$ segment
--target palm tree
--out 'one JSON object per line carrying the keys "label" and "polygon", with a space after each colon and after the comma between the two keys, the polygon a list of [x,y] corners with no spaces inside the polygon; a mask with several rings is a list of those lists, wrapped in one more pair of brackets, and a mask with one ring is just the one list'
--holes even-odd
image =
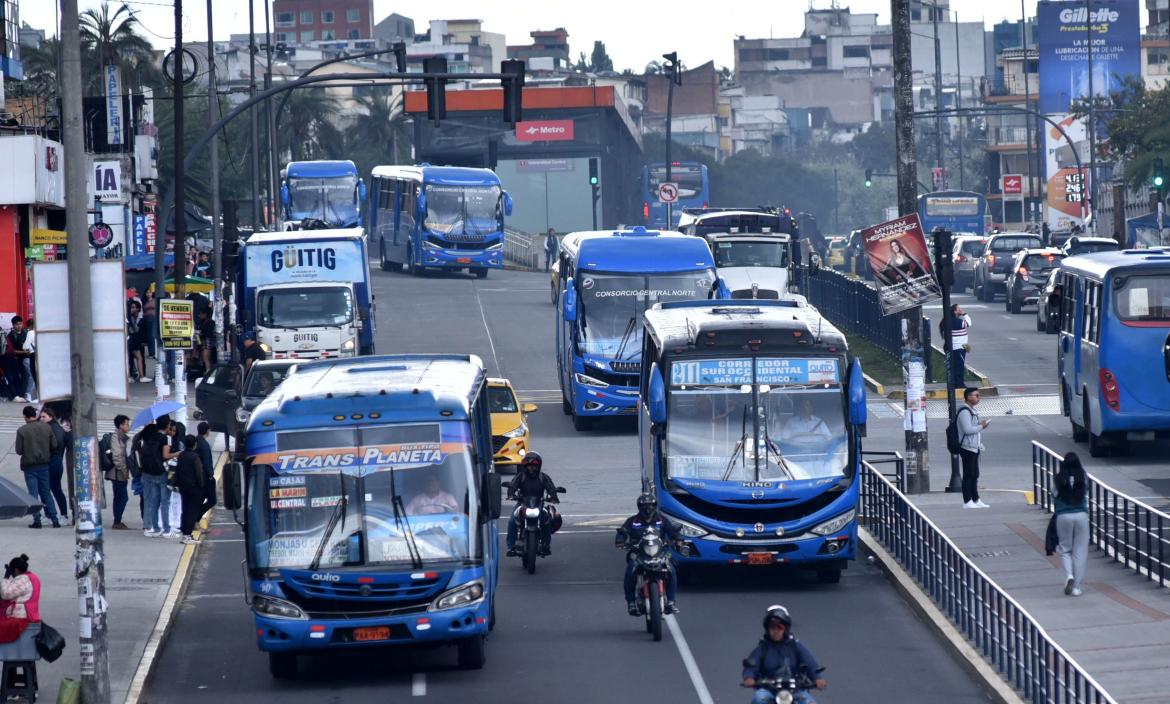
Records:
{"label": "palm tree", "polygon": [[158,85],[160,76],[154,64],[155,52],[149,41],[138,32],[140,25],[128,5],[124,4],[112,11],[109,2],[103,2],[99,9],[89,9],[82,13],[79,19],[79,29],[83,46],[88,46],[93,53],[92,60],[84,63],[86,75],[86,86],[92,89],[101,87],[100,67],[107,65],[118,65],[124,81],[128,87],[139,88],[143,85]]}
{"label": "palm tree", "polygon": [[361,173],[368,173],[374,165],[402,163],[410,159],[410,145],[409,122],[402,109],[402,92],[393,98],[375,94],[360,95],[357,99],[359,107],[345,133],[348,153],[353,154]]}
{"label": "palm tree", "polygon": [[293,90],[280,121],[279,132],[279,143],[289,147],[291,160],[310,159],[323,159],[341,155],[342,141],[341,131],[330,121],[337,115],[339,107],[336,101],[321,88],[299,88]]}

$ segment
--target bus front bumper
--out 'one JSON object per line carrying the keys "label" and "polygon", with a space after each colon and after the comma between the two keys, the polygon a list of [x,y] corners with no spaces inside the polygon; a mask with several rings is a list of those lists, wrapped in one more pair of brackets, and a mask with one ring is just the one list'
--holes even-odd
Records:
{"label": "bus front bumper", "polygon": [[315,650],[449,642],[477,635],[487,635],[489,628],[489,608],[487,598],[477,605],[435,612],[421,612],[416,614],[358,619],[330,619],[316,618],[303,620],[276,618],[254,613],[258,648],[265,652],[301,652]]}
{"label": "bus front bumper", "polygon": [[503,268],[503,248],[502,244],[491,246],[483,250],[469,250],[445,249],[426,243],[420,253],[421,257],[421,266],[428,268]]}
{"label": "bus front bumper", "polygon": [[756,566],[779,565],[807,566],[815,568],[856,558],[857,527],[855,522],[828,536],[817,535],[807,532],[795,537],[777,536],[774,541],[764,538],[746,539],[751,533],[745,530],[745,539],[727,538],[710,534],[695,538],[684,538],[682,547],[674,551],[676,562],[681,565],[690,564],[740,564]]}
{"label": "bus front bumper", "polygon": [[636,415],[637,411],[638,391],[636,387],[611,386],[605,387],[596,387],[574,382],[575,415],[593,417],[623,415]]}

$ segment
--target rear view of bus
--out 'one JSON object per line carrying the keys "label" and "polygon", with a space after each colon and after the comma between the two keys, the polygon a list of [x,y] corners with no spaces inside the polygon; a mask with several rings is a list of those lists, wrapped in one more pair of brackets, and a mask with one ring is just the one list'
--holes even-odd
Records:
{"label": "rear view of bus", "polygon": [[677,184],[677,201],[671,205],[671,222],[667,224],[667,205],[659,200],[659,185],[667,181],[666,165],[662,161],[643,167],[642,182],[643,186],[643,214],[646,226],[659,229],[674,229],[678,227],[680,217],[684,208],[706,208],[709,204],[708,172],[706,165],[696,162],[672,162],[669,182]]}
{"label": "rear view of bus", "polygon": [[258,647],[269,654],[271,672],[276,678],[296,675],[298,654],[393,645],[448,643],[457,645],[459,666],[478,669],[484,663],[484,640],[493,620],[500,485],[493,470],[485,372],[479,358],[453,355],[399,355],[319,362],[302,366],[253,412],[246,433],[246,464],[230,466],[225,482],[225,506],[241,478],[246,509],[247,597],[254,614]]}

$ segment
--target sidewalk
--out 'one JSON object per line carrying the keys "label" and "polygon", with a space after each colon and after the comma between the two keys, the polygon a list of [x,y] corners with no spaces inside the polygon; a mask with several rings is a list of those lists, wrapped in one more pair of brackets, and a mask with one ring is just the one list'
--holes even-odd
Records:
{"label": "sidewalk", "polygon": [[957,494],[933,493],[911,497],[915,504],[991,578],[1018,601],[1069,654],[1120,703],[1168,702],[1165,673],[1170,659],[1170,591],[1102,556],[1102,552],[1090,547],[1083,597],[1068,597],[1063,594],[1065,575],[1058,556],[1044,556],[1044,535],[1050,514],[1038,507],[1026,504],[1023,493],[988,491],[982,497],[992,508],[976,510],[963,509]]}
{"label": "sidewalk", "polygon": [[[112,515],[108,505],[103,511],[106,597],[108,604],[109,664],[112,702],[124,701],[149,640],[153,634],[173,583],[181,582],[190,564],[195,545],[185,547],[176,539],[150,538],[143,536],[137,497],[131,494],[124,519],[131,531],[109,530]],[[79,680],[80,662],[78,646],[79,623],[77,583],[74,575],[75,535],[72,525],[55,530],[47,520],[43,530],[29,530],[30,518],[0,521],[0,562],[4,563],[23,552],[30,557],[30,567],[42,580],[41,613],[44,621],[60,631],[67,643],[63,656],[54,663],[38,661],[39,697],[42,701],[55,701],[60,680],[67,677]],[[23,421],[21,413],[25,403],[0,402],[0,474],[23,488],[24,480],[14,448],[15,429]],[[129,402],[97,402],[98,435],[112,430],[112,417],[121,412],[131,417],[155,401],[154,384],[131,384]],[[195,397],[188,387],[189,421]],[[108,483],[103,482],[107,500],[112,500]],[[194,431],[195,422],[188,422],[189,433]],[[222,449],[222,440],[212,445]]]}

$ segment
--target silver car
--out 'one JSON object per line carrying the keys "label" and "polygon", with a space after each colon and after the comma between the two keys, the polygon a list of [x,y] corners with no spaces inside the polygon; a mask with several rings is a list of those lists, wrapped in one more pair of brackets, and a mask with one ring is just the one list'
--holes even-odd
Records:
{"label": "silver car", "polygon": [[980,235],[961,233],[956,233],[953,240],[952,256],[954,272],[954,281],[951,292],[960,293],[973,284],[975,263],[983,251],[987,237]]}

